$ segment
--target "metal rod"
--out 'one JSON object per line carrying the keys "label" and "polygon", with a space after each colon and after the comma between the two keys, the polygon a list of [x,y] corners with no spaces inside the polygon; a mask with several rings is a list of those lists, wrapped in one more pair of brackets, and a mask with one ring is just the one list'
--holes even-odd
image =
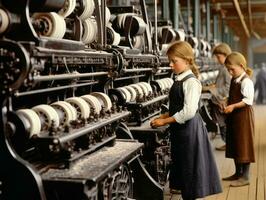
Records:
{"label": "metal rod", "polygon": [[108,72],[95,72],[93,73],[81,73],[83,74],[76,73],[72,73],[56,75],[51,75],[39,76],[35,76],[33,79],[34,81],[39,82],[46,81],[61,80],[70,79],[86,77],[99,76],[108,75]]}
{"label": "metal rod", "polygon": [[218,40],[219,39],[218,36],[218,25],[219,21],[218,23],[218,18],[217,14],[214,14],[213,17],[213,28],[214,32],[213,30],[213,36],[214,40]]}
{"label": "metal rod", "polygon": [[176,31],[179,27],[179,17],[178,13],[179,9],[178,10],[179,6],[179,1],[177,0],[173,0],[173,13],[172,11],[173,15],[172,13],[173,17],[172,15],[173,25],[173,27]]}
{"label": "metal rod", "polygon": [[210,10],[210,0],[207,0],[206,3],[206,38],[209,43],[211,39],[211,31],[210,27],[211,23],[210,20],[211,15],[209,14],[211,13]]}
{"label": "metal rod", "polygon": [[195,0],[194,3],[194,9],[193,22],[194,32],[194,36],[197,38],[199,38],[200,30],[200,22],[199,15],[200,11],[199,4],[199,0]]}
{"label": "metal rod", "polygon": [[160,67],[157,69],[162,70],[170,70],[172,68],[170,67]]}
{"label": "metal rod", "polygon": [[102,13],[101,0],[96,0],[95,3],[95,11],[97,24],[98,30],[98,36],[97,40],[98,38],[98,43],[101,44],[102,47],[104,44],[103,26],[104,20],[106,19],[103,19]]}
{"label": "metal rod", "polygon": [[152,104],[165,99],[168,98],[168,95],[162,95],[160,96],[155,98],[147,102],[139,103],[143,106],[141,107],[145,107]]}
{"label": "metal rod", "polygon": [[190,33],[191,29],[190,23],[191,11],[191,4],[190,0],[187,0],[187,25],[188,33]]}
{"label": "metal rod", "polygon": [[145,33],[146,41],[146,48],[145,53],[151,53],[152,49],[151,31],[151,26],[150,22],[148,18],[147,10],[145,0],[140,0],[140,3],[139,1],[141,8],[141,10],[144,22],[147,24]]}
{"label": "metal rod", "polygon": [[107,42],[106,27],[107,23],[106,25],[106,0],[102,0],[101,6],[102,16],[103,25],[102,29],[103,39],[103,47],[106,47]]}
{"label": "metal rod", "polygon": [[169,7],[169,0],[163,0],[165,1],[160,1],[162,6],[162,18],[165,20],[169,20],[170,17],[169,12],[170,14]]}
{"label": "metal rod", "polygon": [[146,77],[146,75],[135,75],[137,76],[123,77],[122,77],[114,79],[114,81],[118,81],[125,80],[129,79],[136,78]]}
{"label": "metal rod", "polygon": [[170,72],[165,72],[163,73],[156,73],[155,76],[159,76],[168,75],[169,73]]}
{"label": "metal rod", "polygon": [[154,45],[155,49],[156,54],[157,53],[159,52],[158,37],[158,27],[157,16],[158,18],[157,14],[158,16],[157,4],[157,0],[154,0],[154,37],[155,47]]}
{"label": "metal rod", "polygon": [[144,22],[147,24],[149,23],[147,11],[145,0],[140,0],[140,4],[143,17]]}
{"label": "metal rod", "polygon": [[152,68],[144,68],[142,69],[123,69],[122,71],[125,73],[139,72],[146,71],[151,71],[154,69]]}
{"label": "metal rod", "polygon": [[61,90],[72,88],[80,87],[85,86],[86,86],[98,83],[99,82],[95,81],[93,82],[78,84],[64,86],[60,86],[52,88],[43,89],[35,90],[24,92],[18,92],[13,95],[17,97],[18,97],[30,95],[43,93],[56,91]]}
{"label": "metal rod", "polygon": [[179,10],[178,8],[179,18],[182,25],[182,27],[187,35],[189,28],[189,26],[188,28],[184,21],[184,19],[182,13],[180,3],[179,6]]}
{"label": "metal rod", "polygon": [[64,143],[68,141],[70,141],[79,137],[90,132],[100,128],[108,124],[110,124],[115,121],[119,121],[118,120],[128,116],[130,115],[130,112],[126,111],[122,112],[124,113],[119,113],[115,115],[112,115],[111,118],[105,119],[102,121],[96,123],[92,125],[90,124],[72,134],[67,134],[59,138],[60,143]]}
{"label": "metal rod", "polygon": [[154,112],[150,114],[150,115],[146,117],[141,120],[142,122],[142,123],[149,119],[150,119],[155,116],[160,114],[161,113],[160,109],[159,111]]}

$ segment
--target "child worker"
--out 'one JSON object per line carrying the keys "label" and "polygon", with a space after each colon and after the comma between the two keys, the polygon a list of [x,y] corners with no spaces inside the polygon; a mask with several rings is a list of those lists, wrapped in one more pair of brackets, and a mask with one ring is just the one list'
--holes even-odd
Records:
{"label": "child worker", "polygon": [[226,157],[235,159],[234,160],[236,172],[233,175],[222,179],[232,181],[231,186],[235,187],[247,185],[249,184],[249,170],[251,162],[255,162],[254,149],[254,115],[252,106],[253,102],[254,94],[254,86],[250,76],[252,74],[252,70],[247,67],[246,59],[242,54],[237,52],[234,52],[227,56],[225,61],[225,65],[227,69],[232,76],[229,94],[228,103],[224,109],[224,113],[228,114],[226,122],[227,126],[226,139]]}
{"label": "child worker", "polygon": [[163,114],[159,117],[151,121],[151,127],[158,127],[170,124],[171,157],[172,161],[170,171],[169,182],[170,190],[181,190],[183,200],[193,200],[197,198],[201,198],[208,195],[219,193],[222,191],[217,168],[208,136],[207,130],[198,111],[199,107],[199,102],[202,87],[200,82],[197,78],[198,73],[197,68],[194,62],[194,55],[193,50],[189,43],[183,41],[179,41],[172,44],[167,51],[167,54],[170,62],[170,66],[176,75],[176,79],[171,88],[169,94],[169,112]]}
{"label": "child worker", "polygon": [[[226,140],[226,126],[225,119],[226,115],[224,114],[222,110],[223,106],[227,99],[229,94],[230,83],[231,81],[231,77],[228,71],[224,65],[225,60],[227,56],[231,53],[231,49],[228,44],[224,43],[221,43],[216,46],[215,46],[213,50],[213,54],[216,58],[219,64],[220,64],[219,68],[219,72],[216,79],[215,84],[208,86],[203,86],[203,93],[204,91],[208,91],[212,94],[209,104],[210,102],[210,107],[211,115],[213,119],[219,126],[221,137],[224,143]],[[216,149],[217,150],[221,151],[225,151],[226,147],[226,143],[221,146],[217,146]]]}

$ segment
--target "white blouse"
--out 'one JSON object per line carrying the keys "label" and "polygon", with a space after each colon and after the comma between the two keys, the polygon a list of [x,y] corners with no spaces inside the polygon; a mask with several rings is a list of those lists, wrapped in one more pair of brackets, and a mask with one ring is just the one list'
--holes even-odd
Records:
{"label": "white blouse", "polygon": [[[182,124],[186,122],[187,120],[192,119],[195,115],[197,111],[198,107],[198,105],[201,94],[202,87],[200,82],[198,79],[194,78],[190,78],[183,82],[184,103],[183,109],[178,112],[176,112],[173,116],[177,123]],[[188,75],[194,73],[190,70],[188,70],[176,76],[176,80],[179,81],[181,80]]]}
{"label": "white blouse", "polygon": [[[241,83],[241,93],[243,96],[243,97],[242,101],[248,105],[252,105],[253,104],[254,94],[254,85],[251,79],[246,77],[246,78],[243,79]],[[243,73],[237,78],[235,80],[236,83],[239,83],[243,77],[244,76],[247,74],[245,72]]]}

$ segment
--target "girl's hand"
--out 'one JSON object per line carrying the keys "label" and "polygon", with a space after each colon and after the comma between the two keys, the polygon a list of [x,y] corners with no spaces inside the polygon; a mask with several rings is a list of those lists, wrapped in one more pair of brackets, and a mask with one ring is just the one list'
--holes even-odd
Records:
{"label": "girl's hand", "polygon": [[221,112],[225,112],[224,111],[226,107],[226,102],[224,101],[220,101],[218,105]]}
{"label": "girl's hand", "polygon": [[224,113],[229,114],[227,113],[231,113],[234,109],[234,106],[232,105],[228,105],[230,106],[226,106],[224,109]]}
{"label": "girl's hand", "polygon": [[153,120],[150,122],[151,127],[158,127],[166,125],[165,120],[160,118],[157,118]]}

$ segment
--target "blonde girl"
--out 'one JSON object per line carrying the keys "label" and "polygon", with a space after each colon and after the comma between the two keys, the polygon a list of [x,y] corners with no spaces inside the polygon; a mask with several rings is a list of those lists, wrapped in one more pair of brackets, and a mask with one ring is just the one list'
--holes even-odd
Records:
{"label": "blonde girl", "polygon": [[253,102],[254,94],[254,87],[253,83],[250,78],[252,71],[247,65],[246,59],[240,52],[234,52],[226,57],[225,64],[227,69],[232,76],[229,94],[228,105],[224,108],[224,112],[228,115],[227,119],[226,148],[226,157],[234,159],[236,172],[233,175],[222,179],[232,181],[231,186],[237,187],[247,185],[249,184],[249,170],[251,162],[255,162],[254,149],[254,115],[252,106]]}
{"label": "blonde girl", "polygon": [[202,86],[197,78],[198,72],[197,67],[195,64],[193,50],[189,43],[182,41],[178,41],[171,45],[167,52],[168,57],[170,62],[170,66],[176,75],[175,80],[169,92],[169,112],[161,115],[161,116],[151,122],[151,126],[156,127],[163,126],[169,124],[170,128],[171,154],[172,163],[171,166],[169,180],[170,191],[181,190],[182,198],[185,200],[193,200],[197,198],[201,198],[205,196],[221,192],[221,187],[216,165],[211,146],[208,137],[207,131],[204,125],[201,117],[198,112],[199,106],[198,108]]}
{"label": "blonde girl", "polygon": [[[209,103],[210,107],[211,115],[215,123],[219,125],[220,132],[222,140],[225,142],[226,138],[226,125],[225,121],[226,115],[223,113],[221,108],[228,97],[231,79],[231,77],[224,64],[226,57],[231,53],[231,49],[228,44],[224,43],[221,43],[216,46],[215,46],[213,50],[213,54],[217,60],[220,65],[219,65],[217,78],[216,79],[215,84],[203,87],[203,91],[207,91],[211,93],[212,95]],[[226,147],[225,143],[222,146],[217,146],[215,150],[224,151]]]}

